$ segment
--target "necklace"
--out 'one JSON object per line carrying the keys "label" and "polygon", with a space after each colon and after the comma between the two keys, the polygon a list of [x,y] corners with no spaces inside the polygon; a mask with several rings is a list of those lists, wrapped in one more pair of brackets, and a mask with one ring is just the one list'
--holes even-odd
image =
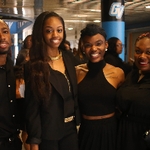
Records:
{"label": "necklace", "polygon": [[59,60],[62,56],[62,52],[60,51],[59,55],[55,57],[51,57],[49,56],[51,60]]}

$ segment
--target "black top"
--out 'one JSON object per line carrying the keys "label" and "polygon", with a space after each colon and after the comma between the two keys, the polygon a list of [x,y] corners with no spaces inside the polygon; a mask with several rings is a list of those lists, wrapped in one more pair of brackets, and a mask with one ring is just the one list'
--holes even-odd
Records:
{"label": "black top", "polygon": [[143,135],[145,131],[150,129],[150,74],[145,75],[138,83],[139,73],[138,75],[138,70],[135,69],[128,75],[126,80],[124,83],[120,88],[117,93],[117,102],[121,111],[123,112],[122,118],[120,120],[118,136],[118,150],[138,150],[136,149],[143,150],[148,150],[148,149],[144,140],[143,139]]}
{"label": "black top", "polygon": [[8,138],[14,134],[16,134],[18,130],[18,126],[16,120],[17,122],[17,111],[16,113],[17,107],[15,97],[16,92],[15,82],[15,78],[13,68],[13,63],[10,58],[7,58],[6,65],[4,66],[0,66],[0,139],[7,138]]}
{"label": "black top", "polygon": [[81,113],[87,115],[92,116],[105,115],[114,112],[115,106],[115,98],[116,90],[106,79],[103,72],[103,67],[105,66],[105,62],[104,60],[97,63],[93,63],[89,62],[88,65],[89,71],[86,75],[84,79],[78,84],[79,96],[79,104]]}

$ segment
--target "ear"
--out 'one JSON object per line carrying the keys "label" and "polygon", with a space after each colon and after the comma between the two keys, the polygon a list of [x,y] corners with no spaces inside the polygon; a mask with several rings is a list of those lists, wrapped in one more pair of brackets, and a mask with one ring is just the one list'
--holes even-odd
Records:
{"label": "ear", "polygon": [[106,40],[105,45],[105,49],[109,48],[108,47],[108,42]]}

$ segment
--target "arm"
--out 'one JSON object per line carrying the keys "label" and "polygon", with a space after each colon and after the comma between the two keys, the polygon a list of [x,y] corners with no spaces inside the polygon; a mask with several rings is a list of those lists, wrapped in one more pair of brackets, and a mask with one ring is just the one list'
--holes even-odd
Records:
{"label": "arm", "polygon": [[30,150],[39,150],[39,148],[38,144],[30,144]]}
{"label": "arm", "polygon": [[32,91],[30,89],[30,85],[29,83],[25,85],[25,111],[26,125],[27,129],[28,137],[26,142],[29,144],[37,145],[40,144],[41,140],[41,125],[40,108],[40,104],[38,100],[34,97]]}

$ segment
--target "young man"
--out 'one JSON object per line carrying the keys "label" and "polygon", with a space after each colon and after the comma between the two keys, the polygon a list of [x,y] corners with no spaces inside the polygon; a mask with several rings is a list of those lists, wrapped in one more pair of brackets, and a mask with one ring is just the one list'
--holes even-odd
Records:
{"label": "young man", "polygon": [[15,93],[16,89],[15,82],[15,77],[13,69],[13,63],[11,59],[10,59],[8,55],[9,49],[11,45],[11,38],[10,31],[8,26],[4,21],[0,19],[0,150],[21,150],[22,144],[19,138],[19,131],[17,121],[17,116],[16,112],[17,110],[16,106]]}

